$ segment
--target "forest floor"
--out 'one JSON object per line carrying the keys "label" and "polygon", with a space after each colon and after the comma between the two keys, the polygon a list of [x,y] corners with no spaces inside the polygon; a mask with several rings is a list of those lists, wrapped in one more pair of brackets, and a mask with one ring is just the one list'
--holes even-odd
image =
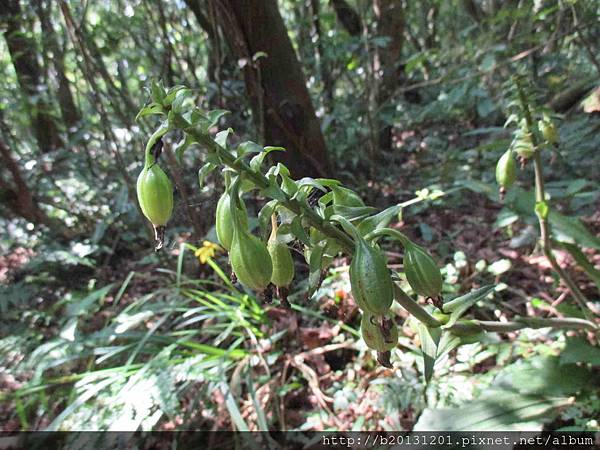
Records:
{"label": "forest floor", "polygon": [[[307,427],[307,417],[311,418],[309,428],[316,430],[331,429],[350,430],[359,420],[368,423],[380,423],[390,419],[374,398],[381,394],[367,389],[370,380],[394,377],[393,371],[376,366],[373,356],[361,361],[357,350],[347,341],[339,342],[341,324],[357,327],[357,310],[346,279],[332,277],[328,294],[317,298],[319,311],[334,321],[326,322],[289,311],[276,305],[266,306],[271,328],[263,331],[269,336],[286,329],[293,338],[286,340],[286,346],[269,369],[281,378],[261,387],[258,395],[266,402],[278,403],[279,421],[289,428]],[[565,287],[557,281],[547,261],[536,247],[537,228],[517,223],[511,226],[512,235],[494,225],[502,205],[491,201],[483,195],[465,190],[454,194],[459,201],[438,203],[411,215],[406,214],[401,222],[395,225],[416,241],[433,249],[434,256],[446,266],[446,281],[454,286],[454,293],[464,293],[481,286],[483,277],[489,282],[491,272],[494,283],[503,283],[507,287],[498,296],[503,307],[494,317],[490,309],[474,312],[475,318],[486,320],[508,320],[515,315],[563,317],[561,305],[572,301]],[[81,331],[89,333],[99,330],[132,301],[160,287],[160,281],[151,275],[160,265],[140,265],[138,261],[114,258],[111,264],[92,276],[98,284],[121,283],[125,274],[134,269],[142,274],[131,282],[118,306],[113,304],[111,295],[106,296],[101,309],[82,324]],[[216,405],[217,416],[203,418],[202,411],[190,411],[174,418],[163,418],[156,429],[171,430],[181,427],[226,429],[232,426],[225,398],[217,389],[209,400]],[[16,248],[12,253],[0,257],[0,283],[7,283],[35,254],[24,248]],[[586,294],[595,295],[595,288],[566,251],[556,250],[558,263],[569,272]],[[18,429],[23,424],[15,414],[16,402],[10,401],[0,406],[0,423],[4,432]],[[33,373],[22,373],[20,377],[0,373],[0,392],[9,397],[28,381]],[[413,405],[406,405],[388,426],[410,430],[418,417]],[[336,407],[335,391],[349,384],[356,384],[359,396],[348,402],[344,408]],[[34,424],[30,424],[32,429],[43,429],[66,405],[58,401]],[[279,394],[292,370],[300,371],[307,382],[295,389]],[[383,181],[372,183],[387,203],[401,200],[393,195],[397,187]],[[405,321],[407,314],[401,311],[397,321],[401,328],[401,334],[417,345],[419,337]],[[249,401],[239,406],[242,418],[250,423],[256,423],[255,405]],[[600,211],[593,216],[583,218],[592,234],[600,236]],[[386,248],[389,264],[401,268],[402,255],[393,248]],[[480,362],[474,370],[480,373],[493,369],[496,364],[494,357]],[[600,265],[600,251],[585,250],[592,264]],[[342,258],[333,263],[335,273],[342,272],[349,262]],[[180,403],[194,409],[193,388]],[[89,282],[90,274],[84,274],[81,280],[68,279],[68,283],[79,285]],[[64,285],[50,294],[56,300],[69,289]],[[55,336],[60,330],[51,327],[41,331],[44,336]],[[210,276],[209,268],[198,266],[198,276]],[[443,241],[452,252],[441,255],[439,250]],[[515,332],[501,338],[507,340],[515,339]],[[220,256],[219,263],[225,267],[226,257]],[[39,304],[40,309],[48,308],[51,304]],[[182,416],[189,417],[184,425]],[[72,371],[85,370],[83,366]]]}

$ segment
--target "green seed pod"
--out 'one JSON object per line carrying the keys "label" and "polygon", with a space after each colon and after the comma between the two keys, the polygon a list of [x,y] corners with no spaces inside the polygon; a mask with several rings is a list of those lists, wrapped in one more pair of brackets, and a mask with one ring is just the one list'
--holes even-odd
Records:
{"label": "green seed pod", "polygon": [[[229,251],[230,250],[234,232],[234,228],[233,219],[231,215],[230,196],[229,192],[225,192],[220,198],[217,204],[215,216],[215,228],[218,239],[223,248]],[[242,225],[246,230],[248,226],[247,217],[245,209],[240,211],[239,217]]]}
{"label": "green seed pod", "polygon": [[338,186],[332,186],[333,196],[333,201],[334,205],[350,207],[361,207],[365,206],[364,202],[358,194],[353,191],[349,189]]}
{"label": "green seed pod", "polygon": [[361,334],[368,347],[379,352],[384,352],[389,351],[396,347],[398,343],[398,329],[395,323],[390,320],[389,323],[391,326],[386,336],[382,331],[378,322],[378,317],[366,311],[363,314],[361,321]]}
{"label": "green seed pod", "polygon": [[271,282],[278,287],[285,287],[289,286],[293,279],[295,270],[294,263],[290,250],[286,244],[280,241],[277,237],[277,223],[274,215],[272,220],[273,226],[271,234],[267,244],[267,248],[271,258],[273,269],[272,268]]}
{"label": "green seed pod", "polygon": [[155,163],[144,168],[139,175],[137,181],[137,194],[139,204],[144,215],[156,228],[165,226],[171,217],[173,209],[173,190],[171,182],[165,173],[158,164]]}
{"label": "green seed pod", "polygon": [[499,159],[496,168],[496,179],[499,185],[503,188],[509,188],[513,184],[516,179],[516,164],[512,154],[512,150],[508,149]]}
{"label": "green seed pod", "polygon": [[381,250],[371,245],[356,234],[355,239],[356,246],[354,255],[350,265],[349,276],[350,274],[351,290],[354,298],[360,308],[374,314],[383,314],[389,310],[393,300],[393,286],[390,272],[387,266],[385,258]]}
{"label": "green seed pod", "polygon": [[242,180],[238,177],[232,185],[229,193],[230,197],[229,206],[229,214],[232,220],[233,228],[233,236],[229,252],[230,264],[238,280],[245,286],[254,290],[262,291],[269,285],[272,273],[272,262],[266,244],[258,238],[250,233],[246,225],[247,221],[247,216],[243,202],[239,197],[239,187]]}
{"label": "green seed pod", "polygon": [[258,291],[264,290],[270,283],[273,269],[272,264],[271,257],[264,242],[244,229],[235,228],[234,234],[229,255],[231,266],[237,278],[242,284],[251,289]]}
{"label": "green seed pod", "polygon": [[557,144],[559,141],[559,136],[556,128],[552,120],[548,115],[544,114],[543,119],[538,122],[538,126],[545,140],[550,144]]}
{"label": "green seed pod", "polygon": [[416,294],[432,298],[436,298],[441,293],[442,287],[442,278],[441,273],[436,263],[426,250],[415,244],[411,242],[405,244],[404,268],[408,282]]}

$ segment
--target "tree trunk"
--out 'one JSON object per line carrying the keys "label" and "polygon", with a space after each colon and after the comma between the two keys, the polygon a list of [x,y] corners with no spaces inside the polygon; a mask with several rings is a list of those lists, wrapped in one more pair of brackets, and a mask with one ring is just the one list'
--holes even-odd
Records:
{"label": "tree trunk", "polygon": [[275,157],[286,165],[295,177],[312,176],[328,176],[330,169],[324,138],[306,85],[302,69],[287,33],[287,29],[279,12],[276,0],[211,0],[217,8],[217,18],[231,49],[243,66],[245,81],[255,123],[264,142],[270,145],[281,146],[288,150],[284,153],[280,153]]}
{"label": "tree trunk", "polygon": [[18,0],[0,0],[0,22],[4,29],[4,35],[15,70],[20,87],[28,104],[28,108],[35,137],[39,147],[43,153],[50,152],[62,146],[62,141],[59,134],[57,126],[51,115],[50,108],[44,97],[41,81],[41,70],[35,55],[38,54],[35,43],[29,36],[27,31],[21,28],[22,13]]}
{"label": "tree trunk", "polygon": [[[387,45],[376,48],[374,70],[379,76],[376,99],[378,110],[380,117],[383,108],[392,98],[395,90],[400,84],[404,76],[401,61],[402,45],[403,47],[404,16],[400,0],[373,0],[374,13],[377,19],[377,35],[388,39]],[[378,142],[379,150],[388,151],[392,149],[392,126],[379,119],[378,128]]]}
{"label": "tree trunk", "polygon": [[328,62],[325,56],[324,38],[321,30],[320,15],[320,0],[310,0],[310,9],[313,35],[314,51],[315,59],[317,63],[322,85],[322,105],[326,112],[330,112],[333,108],[334,90],[334,81],[331,76]]}

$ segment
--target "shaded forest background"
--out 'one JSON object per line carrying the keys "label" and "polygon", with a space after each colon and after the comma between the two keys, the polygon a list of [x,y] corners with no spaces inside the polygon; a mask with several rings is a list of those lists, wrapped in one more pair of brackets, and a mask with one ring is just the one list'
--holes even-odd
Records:
{"label": "shaded forest background", "polygon": [[[166,137],[162,160],[175,185],[176,212],[168,227],[166,250],[154,253],[152,231],[136,203],[135,180],[143,164],[143,149],[156,124],[148,117],[135,118],[148,99],[151,80],[193,88],[197,106],[231,111],[219,125],[235,129],[234,142],[250,141],[287,148],[272,159],[286,164],[293,177],[336,177],[378,209],[402,202],[399,227],[433,252],[443,268],[446,295],[451,297],[491,282],[497,285],[495,296],[473,312],[478,319],[510,320],[511,316],[579,317],[568,292],[538,250],[535,214],[528,206],[533,177],[531,166],[521,170],[517,188],[501,199],[494,178],[495,163],[512,141],[504,126],[512,98],[511,76],[518,73],[527,79],[536,102],[556,119],[561,143],[545,155],[548,192],[559,211],[573,221],[561,231],[584,250],[557,249],[559,264],[572,275],[598,315],[600,276],[600,119],[599,4],[592,0],[423,0],[260,0],[92,1],[0,0],[0,96],[0,249],[0,401],[2,429],[361,429],[406,430],[448,425],[468,401],[481,406],[483,428],[532,427],[599,429],[600,400],[596,386],[590,383],[600,364],[597,335],[550,330],[489,334],[442,356],[433,383],[427,388],[420,377],[417,333],[405,322],[395,372],[378,367],[356,332],[357,320],[343,259],[338,260],[311,301],[301,280],[292,291],[293,316],[275,304],[269,306],[228,282],[226,254],[218,251],[209,264],[201,264],[184,242],[200,248],[204,240],[215,242],[213,212],[223,187],[218,174],[211,174],[199,189],[198,170],[205,161],[201,151],[187,151],[181,160],[175,155],[179,136]],[[488,391],[502,388],[515,404],[535,394],[535,405],[498,416]],[[540,376],[525,391],[520,384],[533,371]],[[400,264],[401,254],[389,247],[390,264]],[[297,259],[299,272],[307,274],[306,264]],[[248,205],[257,211],[259,198]]]}

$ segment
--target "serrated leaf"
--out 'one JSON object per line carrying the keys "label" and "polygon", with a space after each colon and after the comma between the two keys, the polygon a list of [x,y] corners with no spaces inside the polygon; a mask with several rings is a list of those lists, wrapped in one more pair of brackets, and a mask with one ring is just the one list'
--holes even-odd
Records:
{"label": "serrated leaf", "polygon": [[290,175],[289,169],[284,165],[282,163],[278,163],[275,167],[275,168],[273,173],[277,176],[279,176],[280,175],[289,177]]}
{"label": "serrated leaf", "polygon": [[182,90],[187,89],[185,86],[181,85],[175,85],[169,89],[164,97],[163,102],[164,105],[171,105],[171,104],[175,98],[178,92]]}

